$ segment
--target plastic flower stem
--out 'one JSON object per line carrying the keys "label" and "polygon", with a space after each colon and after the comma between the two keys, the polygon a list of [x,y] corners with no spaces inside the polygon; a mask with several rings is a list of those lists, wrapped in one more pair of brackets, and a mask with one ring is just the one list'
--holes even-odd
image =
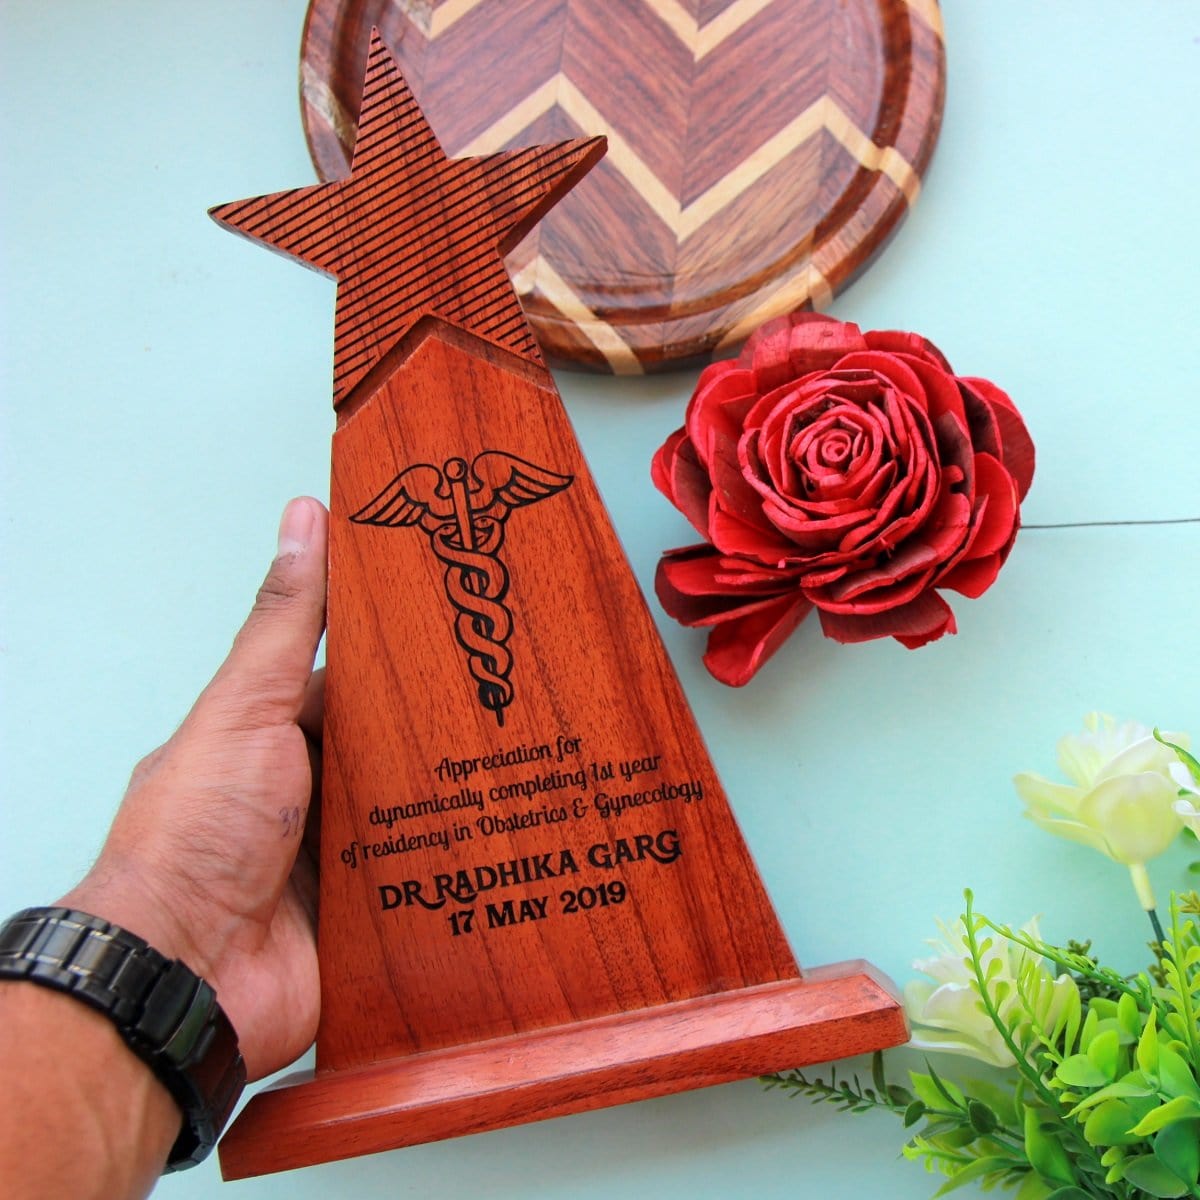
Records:
{"label": "plastic flower stem", "polygon": [[[1155,909],[1156,903],[1149,877],[1144,863],[1131,863],[1128,867],[1132,882],[1142,908],[1151,912]],[[1156,916],[1152,916],[1151,920],[1157,927],[1158,923]]]}
{"label": "plastic flower stem", "polygon": [[1185,936],[1177,897],[1172,895],[1170,909],[1172,929],[1169,957],[1178,981],[1175,990],[1179,998],[1180,1011],[1183,1018],[1183,1027],[1187,1034],[1192,1064],[1200,1063],[1200,1016],[1192,1004],[1193,988],[1185,944]]}
{"label": "plastic flower stem", "polygon": [[970,965],[974,975],[982,1006],[1014,1059],[1017,1070],[1027,1078],[1040,1099],[1053,1111],[1060,1111],[1057,1098],[1044,1081],[1041,1072],[1031,1067],[1003,1020],[991,997],[981,962],[981,955],[976,928],[974,924],[973,894],[969,889],[964,892],[966,907],[964,925],[967,946],[970,952]]}
{"label": "plastic flower stem", "polygon": [[[983,966],[973,908],[974,896],[969,888],[964,893],[966,911],[963,921],[971,966],[982,1006],[1013,1057],[1017,1071],[1026,1078],[1039,1099],[1057,1119],[1064,1134],[1077,1133],[1069,1150],[1077,1160],[1087,1159],[1091,1168],[1090,1173],[1103,1178],[1104,1169],[1090,1147],[1065,1115],[1058,1095],[1049,1088],[1040,1070],[1029,1061],[1006,1025],[989,991]],[[1086,1180],[1081,1180],[1075,1185],[1085,1192],[1090,1190]]]}
{"label": "plastic flower stem", "polygon": [[1019,945],[1069,971],[1100,982],[1108,989],[1129,994],[1140,1001],[1145,992],[1134,982],[1113,972],[1097,968],[1088,960],[1064,952],[1055,946],[1033,940],[1023,933],[997,923],[981,914],[980,921],[985,926],[1014,944]]}
{"label": "plastic flower stem", "polygon": [[1155,908],[1151,908],[1146,911],[1154,931],[1156,944],[1156,954],[1161,958],[1161,948],[1165,939],[1164,932],[1157,914]]}

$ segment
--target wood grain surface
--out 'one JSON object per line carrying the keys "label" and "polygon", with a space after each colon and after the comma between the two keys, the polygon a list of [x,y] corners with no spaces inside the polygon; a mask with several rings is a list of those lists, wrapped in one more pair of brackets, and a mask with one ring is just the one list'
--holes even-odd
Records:
{"label": "wood grain surface", "polygon": [[329,585],[319,915],[322,1007],[315,1078],[252,1100],[220,1150],[229,1178],[657,1094],[903,1041],[905,1024],[895,997],[858,967],[809,984],[799,973],[555,389],[501,268],[502,246],[594,162],[603,144],[591,139],[461,162],[446,160],[380,38],[372,43],[361,135],[350,180],[214,208],[217,220],[337,276]]}
{"label": "wood grain surface", "polygon": [[311,0],[301,53],[302,114],[312,156],[322,179],[340,178],[349,167],[370,28],[378,24],[450,153],[471,154],[585,134],[608,134],[609,157],[508,259],[535,333],[552,363],[630,374],[685,365],[734,349],[761,321],[790,310],[824,306],[871,261],[915,201],[940,128],[946,70],[937,0],[512,0]]}

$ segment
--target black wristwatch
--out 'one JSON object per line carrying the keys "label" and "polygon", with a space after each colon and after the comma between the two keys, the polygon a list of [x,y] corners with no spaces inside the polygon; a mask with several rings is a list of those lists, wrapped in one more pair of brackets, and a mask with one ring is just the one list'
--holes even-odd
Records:
{"label": "black wristwatch", "polygon": [[109,922],[76,910],[57,907],[24,909],[0,926],[0,980],[26,980],[72,995],[109,1017],[131,1050],[151,1068],[182,1109],[184,1123],[164,1169],[169,1172],[197,1165],[212,1150],[244,1086],[246,1077],[235,1031],[217,1002],[213,988],[180,961],[167,959],[140,938]]}

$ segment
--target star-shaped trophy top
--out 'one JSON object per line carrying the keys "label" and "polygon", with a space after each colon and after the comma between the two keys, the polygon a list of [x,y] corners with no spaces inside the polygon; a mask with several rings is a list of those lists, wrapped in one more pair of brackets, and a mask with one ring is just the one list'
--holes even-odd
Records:
{"label": "star-shaped trophy top", "polygon": [[376,28],[372,33],[356,141],[349,178],[217,206],[209,211],[220,224],[337,278],[334,353],[334,407],[338,407],[397,342],[425,315],[435,316],[541,365],[541,356],[501,257],[604,155],[605,138],[595,137],[465,159],[447,158]]}

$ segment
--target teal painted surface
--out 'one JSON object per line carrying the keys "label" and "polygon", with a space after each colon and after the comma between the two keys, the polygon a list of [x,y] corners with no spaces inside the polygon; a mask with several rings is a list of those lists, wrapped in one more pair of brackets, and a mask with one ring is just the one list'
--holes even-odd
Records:
{"label": "teal painted surface", "polygon": [[[276,517],[289,495],[327,491],[332,286],[221,231],[204,216],[209,204],[311,181],[294,94],[303,0],[83,4],[9,0],[0,14],[0,597],[0,910],[53,899],[89,864],[135,760],[168,735],[227,647],[271,554]],[[960,634],[913,653],[889,643],[839,648],[806,625],[748,689],[734,693],[711,681],[699,664],[702,636],[673,626],[652,606],[785,926],[803,963],[865,956],[902,982],[938,915],[953,917],[968,884],[986,912],[1016,923],[1039,911],[1050,936],[1090,935],[1118,965],[1139,966],[1145,936],[1120,870],[1023,822],[1008,779],[1018,769],[1051,770],[1054,741],[1093,707],[1200,734],[1196,593],[1200,527],[1025,532],[991,593],[956,605]],[[950,88],[943,137],[920,202],[880,261],[834,305],[834,314],[872,328],[911,327],[936,340],[959,371],[995,378],[1022,406],[1039,447],[1039,472],[1025,511],[1028,522],[1198,515],[1200,243],[1195,227],[1200,181],[1200,4],[960,2],[946,4]],[[924,1197],[934,1189],[918,1168],[896,1162],[901,1131],[886,1119],[852,1119],[769,1096],[750,1082],[234,1186],[243,1197],[489,1197],[495,1200],[607,1200],[611,1197]],[[648,458],[679,420],[694,374],[631,382],[560,374],[562,392],[640,580],[648,587],[660,550],[692,540],[688,526],[648,484]],[[213,1164],[162,1185],[163,1195],[209,1197],[220,1188]],[[1160,892],[1184,881],[1184,853],[1152,866]]]}

